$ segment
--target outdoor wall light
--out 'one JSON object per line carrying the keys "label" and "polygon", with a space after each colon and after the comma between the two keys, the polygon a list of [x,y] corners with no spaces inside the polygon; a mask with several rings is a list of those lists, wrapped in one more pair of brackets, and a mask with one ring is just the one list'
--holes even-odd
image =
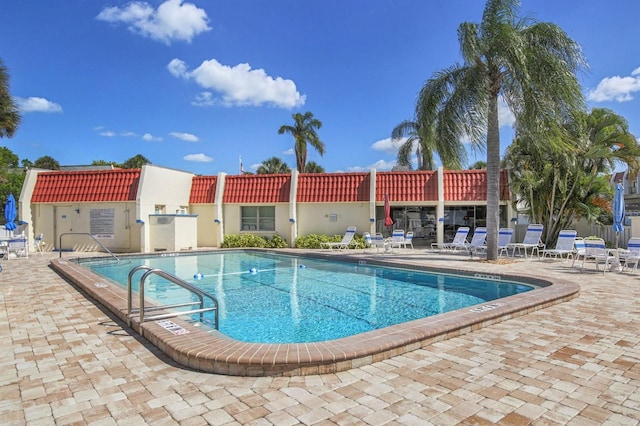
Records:
{"label": "outdoor wall light", "polygon": [[370,218],[370,222],[373,223],[375,222],[375,218]]}
{"label": "outdoor wall light", "polygon": [[444,222],[445,218],[444,220],[444,217],[440,217],[442,218],[438,218],[438,222]]}
{"label": "outdoor wall light", "polygon": [[144,220],[140,219],[136,219],[136,223],[140,224],[144,224],[145,223]]}
{"label": "outdoor wall light", "polygon": [[221,220],[219,219],[214,219],[214,222],[220,224],[221,222]]}
{"label": "outdoor wall light", "polygon": [[295,219],[294,218],[290,218],[289,220],[291,223],[295,223]]}

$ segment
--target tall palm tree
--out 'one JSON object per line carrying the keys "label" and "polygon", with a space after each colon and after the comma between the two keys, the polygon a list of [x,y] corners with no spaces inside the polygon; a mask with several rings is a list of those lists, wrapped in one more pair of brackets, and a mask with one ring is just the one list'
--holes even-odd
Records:
{"label": "tall palm tree", "polygon": [[425,83],[418,96],[416,114],[418,126],[427,128],[434,126],[435,138],[444,141],[459,140],[466,136],[476,145],[487,149],[487,259],[492,260],[498,259],[497,240],[499,223],[500,169],[500,146],[498,108],[498,99],[500,95],[514,114],[518,131],[526,129],[542,129],[568,115],[569,110],[584,108],[584,101],[576,72],[588,66],[579,45],[555,24],[538,22],[525,18],[521,19],[515,16],[521,3],[517,0],[487,0],[480,24],[465,22],[458,27],[458,35],[463,61],[437,73]]}
{"label": "tall palm tree", "polygon": [[312,112],[306,112],[304,115],[300,113],[294,113],[292,116],[294,120],[294,126],[285,125],[281,126],[278,132],[280,134],[288,133],[294,136],[295,142],[294,149],[296,157],[297,168],[300,173],[304,173],[306,168],[307,150],[307,144],[309,144],[322,156],[326,150],[324,144],[320,139],[315,129],[321,128],[322,124],[320,121],[314,118]]}
{"label": "tall palm tree", "polygon": [[436,166],[434,158],[434,153],[438,154],[445,168],[452,169],[460,169],[462,162],[466,162],[466,151],[460,140],[434,140],[432,131],[427,131],[415,121],[409,120],[405,120],[399,124],[392,130],[391,139],[393,144],[401,143],[397,155],[397,164],[401,166],[411,167],[411,156],[415,147],[415,154],[417,158],[418,170],[434,170]]}
{"label": "tall palm tree", "polygon": [[20,123],[21,119],[18,109],[14,102],[9,90],[9,78],[7,70],[0,58],[0,137],[13,137]]}
{"label": "tall palm tree", "polygon": [[263,161],[256,171],[257,174],[269,174],[290,173],[291,171],[288,165],[279,158],[275,156]]}

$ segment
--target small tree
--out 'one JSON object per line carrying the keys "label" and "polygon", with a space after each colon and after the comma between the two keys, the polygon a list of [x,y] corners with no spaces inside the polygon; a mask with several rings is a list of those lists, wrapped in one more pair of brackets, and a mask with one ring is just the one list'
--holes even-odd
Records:
{"label": "small tree", "polygon": [[306,169],[307,157],[307,144],[310,144],[322,156],[326,150],[324,144],[320,139],[315,129],[321,128],[322,124],[320,121],[314,118],[312,112],[307,112],[304,114],[296,113],[292,115],[294,122],[294,126],[286,125],[281,126],[278,132],[280,134],[288,133],[293,135],[295,141],[294,148],[296,156],[297,169],[300,173],[304,173]]}
{"label": "small tree", "polygon": [[37,159],[36,159],[32,166],[35,168],[50,170],[60,170],[60,165],[58,161],[53,158],[49,156],[43,156]]}
{"label": "small tree", "polygon": [[256,169],[257,174],[269,174],[288,173],[292,172],[288,165],[279,158],[275,156],[263,161],[260,166]]}

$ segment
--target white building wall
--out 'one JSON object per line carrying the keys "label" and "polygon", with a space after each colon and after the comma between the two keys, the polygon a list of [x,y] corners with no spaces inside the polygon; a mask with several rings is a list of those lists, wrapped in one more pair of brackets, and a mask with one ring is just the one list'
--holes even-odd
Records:
{"label": "white building wall", "polygon": [[305,236],[311,234],[342,235],[348,226],[356,226],[356,233],[362,234],[369,231],[371,226],[370,217],[370,206],[368,200],[367,202],[347,203],[298,203],[297,209],[298,223],[298,236]]}
{"label": "white building wall", "polygon": [[156,214],[156,206],[163,206],[165,214],[174,214],[181,209],[189,206],[189,200],[192,182],[194,175],[191,173],[149,165],[144,165],[141,170],[140,181],[138,191],[136,218],[141,225],[141,252],[148,252],[152,250],[150,246],[150,232],[144,228],[149,219],[150,215]]}

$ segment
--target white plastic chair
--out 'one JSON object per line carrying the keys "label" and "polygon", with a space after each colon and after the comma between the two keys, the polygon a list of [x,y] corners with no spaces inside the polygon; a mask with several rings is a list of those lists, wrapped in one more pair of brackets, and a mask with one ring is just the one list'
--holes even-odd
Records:
{"label": "white plastic chair", "polygon": [[470,231],[470,227],[459,227],[456,232],[453,241],[445,243],[431,243],[432,250],[436,250],[441,249],[455,251],[458,249],[462,249],[466,250],[468,245],[467,238]]}
{"label": "white plastic chair", "polygon": [[43,238],[43,234],[41,233],[39,234],[38,234],[34,240],[34,249],[42,255],[43,251],[43,247],[44,243]]}
{"label": "white plastic chair", "polygon": [[487,231],[486,227],[476,227],[471,241],[466,247],[467,252],[472,256],[477,252],[484,251],[486,247],[485,244]]}
{"label": "white plastic chair", "polygon": [[402,242],[402,247],[406,249],[410,246],[411,249],[414,250],[413,242],[412,242],[414,234],[413,231],[408,231],[405,236],[403,243]]}
{"label": "white plastic chair", "polygon": [[618,266],[620,265],[618,257],[611,252],[606,246],[604,240],[600,238],[590,238],[584,240],[585,244],[585,252],[582,260],[581,271],[583,271],[585,262],[589,260],[593,260],[596,266],[596,270],[599,270],[599,264],[603,263],[603,273],[606,273],[613,265]]}
{"label": "white plastic chair", "polygon": [[542,224],[529,224],[525,235],[521,243],[512,243],[508,246],[512,249],[512,256],[515,256],[515,252],[517,249],[519,256],[523,249],[525,260],[527,257],[527,252],[530,248],[532,258],[535,252],[538,256],[540,255],[539,251],[541,246],[544,250],[544,246],[541,239],[544,227]]}
{"label": "white plastic chair", "polygon": [[574,252],[574,245],[577,234],[577,231],[573,230],[560,230],[555,249],[546,249],[542,251],[542,255],[540,258],[541,260],[548,256],[549,257],[558,258],[562,258],[566,255],[568,259],[573,258]]}
{"label": "white plastic chair", "polygon": [[402,248],[404,241],[405,237],[405,233],[403,229],[395,229],[392,231],[392,235],[389,241],[389,247],[392,251],[394,247],[401,248]]}
{"label": "white plastic chair", "polygon": [[344,234],[343,239],[339,242],[325,242],[321,244],[321,247],[325,247],[331,250],[335,248],[339,250],[346,249],[354,245],[354,238],[356,230],[356,226],[349,226]]}
{"label": "white plastic chair", "polygon": [[630,268],[633,264],[632,272],[633,274],[637,270],[638,264],[640,260],[640,237],[631,237],[628,242],[626,251],[620,251],[620,259],[624,264],[625,269]]}

